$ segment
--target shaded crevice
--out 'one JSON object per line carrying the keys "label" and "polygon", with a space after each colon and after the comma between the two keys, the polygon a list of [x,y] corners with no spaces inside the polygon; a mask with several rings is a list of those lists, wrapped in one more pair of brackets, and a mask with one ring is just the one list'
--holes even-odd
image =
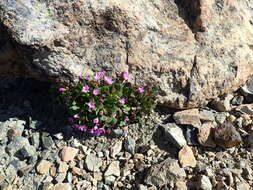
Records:
{"label": "shaded crevice", "polygon": [[179,11],[179,15],[185,22],[192,31],[194,33],[198,32],[202,32],[206,29],[202,26],[201,20],[200,22],[201,10],[201,0],[175,0],[175,4],[177,5]]}

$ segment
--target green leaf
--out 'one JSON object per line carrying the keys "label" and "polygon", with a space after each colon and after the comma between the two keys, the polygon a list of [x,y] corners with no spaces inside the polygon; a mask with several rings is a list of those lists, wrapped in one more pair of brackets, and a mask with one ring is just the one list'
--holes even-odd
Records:
{"label": "green leaf", "polygon": [[71,107],[71,109],[75,111],[79,109],[79,107],[74,105],[74,106]]}
{"label": "green leaf", "polygon": [[109,119],[107,118],[109,117],[103,116],[99,119],[103,121],[107,121]]}

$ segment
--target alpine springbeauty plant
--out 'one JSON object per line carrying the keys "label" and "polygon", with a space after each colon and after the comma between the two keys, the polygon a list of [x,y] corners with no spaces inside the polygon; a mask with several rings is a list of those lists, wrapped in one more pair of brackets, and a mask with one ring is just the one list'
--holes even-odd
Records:
{"label": "alpine springbeauty plant", "polygon": [[111,129],[128,125],[130,121],[135,122],[143,116],[149,114],[154,107],[156,102],[156,91],[154,87],[134,86],[129,82],[128,83],[129,76],[128,72],[123,72],[118,77],[113,79],[105,74],[104,72],[99,72],[91,76],[86,76],[80,75],[78,83],[72,86],[58,88],[64,99],[71,115],[68,120],[75,129],[95,135],[100,135],[105,133]]}

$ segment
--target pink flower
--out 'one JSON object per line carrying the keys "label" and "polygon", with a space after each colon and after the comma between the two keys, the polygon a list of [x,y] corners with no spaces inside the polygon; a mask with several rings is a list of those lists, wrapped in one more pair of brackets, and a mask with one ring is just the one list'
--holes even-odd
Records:
{"label": "pink flower", "polygon": [[124,121],[129,121],[129,117],[127,116],[125,116]]}
{"label": "pink flower", "polygon": [[98,95],[99,94],[99,90],[98,89],[94,89],[93,92],[94,95]]}
{"label": "pink flower", "polygon": [[67,90],[64,88],[59,88],[59,92],[60,90],[61,92]]}
{"label": "pink flower", "polygon": [[122,77],[124,80],[128,80],[129,78],[129,73],[125,71],[126,72],[122,72]]}
{"label": "pink flower", "polygon": [[93,121],[94,125],[95,124],[99,123],[99,118],[95,118]]}
{"label": "pink flower", "polygon": [[88,76],[84,78],[86,79],[84,80],[90,81],[92,79]]}
{"label": "pink flower", "polygon": [[106,97],[107,95],[106,94],[102,94],[102,97]]}
{"label": "pink flower", "polygon": [[119,101],[120,104],[125,104],[126,103],[126,99],[125,98],[121,98]]}
{"label": "pink flower", "polygon": [[95,74],[95,77],[94,75],[95,80],[99,80],[104,76],[104,72],[99,72]]}
{"label": "pink flower", "polygon": [[139,86],[138,89],[139,93],[141,93],[141,94],[145,92],[143,91],[145,91],[143,86]]}
{"label": "pink flower", "polygon": [[87,85],[82,88],[82,92],[88,92],[90,87]]}
{"label": "pink flower", "polygon": [[86,125],[82,125],[74,124],[73,127],[81,131],[85,131],[83,132],[87,131],[88,127]]}
{"label": "pink flower", "polygon": [[83,74],[81,74],[80,73],[79,78],[83,79]]}
{"label": "pink flower", "polygon": [[102,111],[99,112],[100,115],[104,115],[104,112]]}
{"label": "pink flower", "polygon": [[94,102],[90,102],[85,104],[88,105],[89,108],[95,108],[96,103]]}
{"label": "pink flower", "polygon": [[112,84],[113,82],[111,78],[106,76],[105,75],[104,79],[107,84]]}

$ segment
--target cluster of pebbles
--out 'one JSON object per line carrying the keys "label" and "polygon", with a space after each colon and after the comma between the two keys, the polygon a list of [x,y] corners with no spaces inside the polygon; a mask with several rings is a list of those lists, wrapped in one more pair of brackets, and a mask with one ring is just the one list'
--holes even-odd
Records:
{"label": "cluster of pebbles", "polygon": [[90,136],[73,130],[66,121],[67,112],[63,105],[58,105],[50,95],[49,90],[49,84],[40,82],[30,79],[13,79],[1,78],[0,84],[0,189],[5,190],[87,190],[125,190],[129,189],[136,190],[180,190],[195,189],[210,190],[214,189],[221,190],[250,190],[253,186],[252,160],[253,156],[253,124],[252,120],[253,114],[253,105],[250,101],[251,94],[250,85],[242,88],[242,93],[227,94],[211,102],[207,107],[191,109],[182,111],[159,107],[149,117],[144,119],[143,123],[128,125],[128,134],[124,134],[121,129],[116,129],[110,135],[102,136]]}

